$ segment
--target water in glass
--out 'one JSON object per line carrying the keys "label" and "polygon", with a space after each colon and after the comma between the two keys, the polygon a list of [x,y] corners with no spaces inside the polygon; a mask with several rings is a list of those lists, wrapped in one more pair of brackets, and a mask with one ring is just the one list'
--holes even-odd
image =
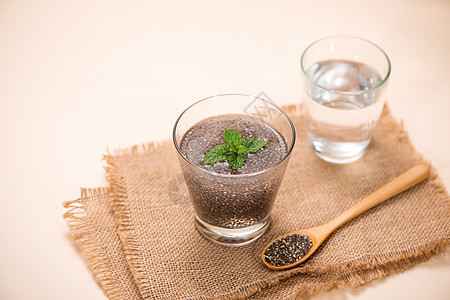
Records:
{"label": "water in glass", "polygon": [[352,61],[340,60],[326,60],[315,63],[307,69],[305,88],[306,95],[305,99],[308,121],[308,135],[317,154],[325,160],[338,163],[346,163],[356,160],[363,155],[365,149],[370,142],[371,131],[380,115],[384,102],[381,98],[384,88],[378,88],[382,80],[378,71],[370,65]]}

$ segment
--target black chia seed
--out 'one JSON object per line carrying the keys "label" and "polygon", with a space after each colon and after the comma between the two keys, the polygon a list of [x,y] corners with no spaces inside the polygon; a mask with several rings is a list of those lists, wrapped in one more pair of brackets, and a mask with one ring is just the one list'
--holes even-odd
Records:
{"label": "black chia seed", "polygon": [[[215,226],[227,228],[240,228],[253,225],[267,218],[271,209],[281,182],[287,162],[275,168],[269,168],[280,162],[287,153],[287,144],[281,134],[266,124],[244,115],[223,115],[201,121],[186,132],[180,142],[180,148],[183,155],[193,164],[212,173],[204,172],[193,167],[185,162],[181,164],[186,183],[191,196],[195,211],[198,217],[205,222]],[[204,154],[216,145],[225,144],[223,135],[226,129],[233,129],[239,132],[243,138],[258,138],[266,141],[267,145],[253,154],[246,155],[245,165],[236,170],[232,170],[227,161],[217,163],[213,165],[203,165]],[[262,170],[266,171],[248,177],[220,176],[220,174],[233,175],[251,174]]]}
{"label": "black chia seed", "polygon": [[308,253],[312,246],[312,242],[309,236],[298,234],[291,235],[285,236],[273,242],[266,250],[264,254],[265,260],[270,264],[274,266],[280,267],[289,265],[301,259]]}

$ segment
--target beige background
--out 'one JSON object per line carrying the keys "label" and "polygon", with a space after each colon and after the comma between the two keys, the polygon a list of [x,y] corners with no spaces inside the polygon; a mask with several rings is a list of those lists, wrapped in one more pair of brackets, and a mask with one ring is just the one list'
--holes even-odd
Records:
{"label": "beige background", "polygon": [[[71,1],[55,0],[0,0],[0,202],[0,299],[105,299],[104,295],[93,279],[81,256],[74,248],[62,217],[62,202],[78,198],[80,186],[93,187],[106,185],[102,157],[107,149],[121,148],[169,137],[176,117],[186,106],[199,99],[219,93],[244,93],[256,95],[263,91],[278,105],[299,102],[301,93],[299,59],[302,51],[312,41],[331,34],[350,34],[367,38],[385,49],[392,61],[393,70],[388,91],[389,104],[395,117],[403,121],[415,146],[438,170],[446,186],[450,188],[450,100],[449,96],[450,44],[450,0],[312,1],[120,1],[86,0]],[[450,258],[447,254],[385,280],[378,280],[355,290],[334,289],[313,299],[449,299]]]}

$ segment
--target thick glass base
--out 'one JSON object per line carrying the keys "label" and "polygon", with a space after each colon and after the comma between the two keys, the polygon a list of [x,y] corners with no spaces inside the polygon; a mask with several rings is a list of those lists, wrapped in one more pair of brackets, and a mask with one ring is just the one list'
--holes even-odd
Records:
{"label": "thick glass base", "polygon": [[215,243],[228,246],[242,246],[250,243],[256,240],[263,235],[268,228],[271,220],[269,217],[261,221],[254,225],[242,228],[232,229],[219,227],[211,225],[203,221],[196,216],[195,219],[195,225],[197,230],[205,237],[209,240]]}
{"label": "thick glass base", "polygon": [[341,164],[353,162],[357,160],[362,157],[367,147],[370,143],[370,139],[364,141],[354,142],[333,142],[327,141],[323,139],[317,138],[313,134],[308,133],[309,138],[315,152],[317,156],[326,161],[333,163]]}

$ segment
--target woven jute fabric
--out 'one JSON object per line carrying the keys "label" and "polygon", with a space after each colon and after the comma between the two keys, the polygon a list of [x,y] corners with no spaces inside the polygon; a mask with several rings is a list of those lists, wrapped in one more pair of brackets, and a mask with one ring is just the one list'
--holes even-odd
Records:
{"label": "woven jute fabric", "polygon": [[112,204],[111,191],[107,188],[98,188],[96,189],[82,189],[80,198],[76,200],[64,203],[64,207],[68,209],[64,216],[71,230],[72,236],[81,251],[85,257],[98,283],[103,289],[108,297],[112,299],[142,299],[139,291],[135,283],[130,269],[125,257],[125,253],[117,229],[114,215],[112,209],[111,202]]}
{"label": "woven jute fabric", "polygon": [[110,187],[106,188],[84,190],[81,198],[64,204],[69,211],[65,215],[74,238],[91,268],[96,279],[111,299],[237,299],[249,297],[253,299],[293,299],[305,293],[315,294],[333,287],[356,287],[372,280],[401,272],[442,252],[450,242],[450,199],[434,169],[426,181],[366,212],[334,232],[308,261],[299,267],[285,271],[273,271],[265,268],[261,261],[261,252],[265,245],[277,236],[299,229],[316,226],[329,221],[351,206],[414,165],[425,162],[421,155],[414,150],[406,133],[385,108],[374,133],[373,139],[365,155],[356,162],[339,166],[324,162],[313,153],[306,135],[301,105],[283,107],[291,117],[297,129],[297,141],[272,212],[272,224],[266,234],[250,245],[232,248],[214,244],[202,237],[194,228],[194,213],[177,159],[177,155],[171,140],[119,150],[105,156]]}

